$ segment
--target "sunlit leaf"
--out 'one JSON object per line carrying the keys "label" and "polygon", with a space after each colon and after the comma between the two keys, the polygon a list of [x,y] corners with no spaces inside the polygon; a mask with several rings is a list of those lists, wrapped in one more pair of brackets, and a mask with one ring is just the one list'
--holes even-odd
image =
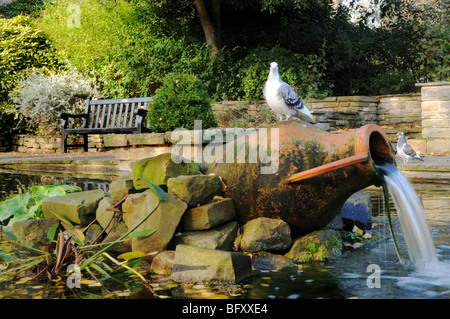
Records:
{"label": "sunlit leaf", "polygon": [[49,240],[53,240],[54,238],[59,225],[59,223],[55,223],[50,229],[47,233],[47,237]]}
{"label": "sunlit leaf", "polygon": [[157,230],[155,229],[151,229],[147,230],[141,231],[136,231],[129,234],[129,235],[127,236],[136,238],[141,237],[147,237],[154,233]]}
{"label": "sunlit leaf", "polygon": [[122,259],[124,259],[128,261],[134,259],[143,257],[147,257],[147,254],[142,252],[136,251],[132,251],[134,252],[130,252],[124,253],[118,256],[117,258]]}
{"label": "sunlit leaf", "polygon": [[17,240],[17,238],[13,233],[6,231],[3,229],[2,228],[2,232],[6,235],[13,240]]}
{"label": "sunlit leaf", "polygon": [[158,186],[146,180],[142,177],[139,175],[137,175],[140,179],[146,183],[154,192],[158,197],[161,200],[167,200],[168,198],[168,194]]}
{"label": "sunlit leaf", "polygon": [[13,260],[14,258],[14,256],[9,254],[3,253],[5,252],[0,252],[0,262],[8,262]]}

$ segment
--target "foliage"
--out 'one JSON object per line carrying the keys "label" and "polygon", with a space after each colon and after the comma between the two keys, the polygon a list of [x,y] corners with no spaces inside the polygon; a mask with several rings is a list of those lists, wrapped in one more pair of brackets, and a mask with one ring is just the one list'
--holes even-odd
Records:
{"label": "foliage", "polygon": [[323,49],[320,57],[314,54],[306,55],[300,54],[284,49],[279,46],[276,46],[269,49],[264,47],[258,47],[250,52],[247,56],[238,63],[235,70],[237,77],[241,83],[237,86],[241,88],[243,92],[239,94],[247,100],[263,99],[262,91],[269,72],[270,61],[277,61],[280,66],[280,76],[285,82],[289,83],[302,98],[317,97],[321,97],[326,96],[330,89],[324,81],[325,72],[327,63],[324,59],[324,53]]}
{"label": "foliage", "polygon": [[24,16],[18,16],[11,19],[0,19],[0,100],[7,101],[9,91],[13,90],[17,82],[32,68],[52,70],[60,64],[54,49],[50,45],[49,41],[41,31],[32,26],[31,22],[31,18]]}
{"label": "foliage", "polygon": [[[431,82],[450,81],[450,21],[448,17],[450,4],[449,0],[436,2],[440,5],[436,8],[425,7],[422,17],[423,21],[423,34],[418,43],[419,57],[418,61],[420,70],[424,75],[424,80]],[[414,29],[417,33],[421,27],[415,25]]]}
{"label": "foliage", "polygon": [[78,191],[82,190],[78,186],[62,185],[54,184],[56,185],[36,186],[32,186],[29,192],[17,195],[0,203],[0,222],[8,221],[8,225],[12,225],[14,222],[31,219],[42,219],[43,215],[41,205],[43,199],[55,196],[62,196],[69,192]]}
{"label": "foliage", "polygon": [[19,81],[15,90],[12,94],[12,98],[20,112],[27,117],[29,125],[38,127],[39,135],[47,135],[52,132],[58,132],[61,122],[58,114],[63,112],[74,113],[81,113],[84,109],[85,101],[87,97],[97,98],[99,96],[94,82],[87,77],[77,72],[75,68],[70,70],[48,75],[34,72],[29,75],[26,79]]}
{"label": "foliage", "polygon": [[216,126],[216,121],[211,107],[212,101],[204,84],[194,75],[179,73],[181,74],[172,73],[163,78],[163,86],[155,91],[154,101],[151,104],[148,114],[148,122],[154,131],[159,132],[170,131],[179,128],[194,129],[194,120],[202,120],[202,128],[205,129]]}
{"label": "foliage", "polygon": [[34,14],[39,11],[42,7],[44,0],[16,0],[7,4],[0,5],[0,17],[8,18],[12,18],[21,14],[26,15],[30,14]]}
{"label": "foliage", "polygon": [[16,133],[30,133],[34,130],[28,126],[24,120],[23,114],[16,112],[15,108],[12,104],[7,102],[2,102],[4,103],[0,103],[0,124],[1,130],[0,134],[7,134],[5,135]]}
{"label": "foliage", "polygon": [[[138,0],[126,1],[78,0],[75,4],[79,9],[73,11],[70,3],[61,0],[46,3],[38,24],[52,40],[60,53],[81,71],[94,70],[104,96],[115,98],[153,95],[162,84],[162,79],[169,73],[194,73],[207,87],[210,97],[221,99],[262,99],[262,91],[270,62],[275,61],[279,63],[283,79],[291,84],[302,97],[321,97],[329,95],[371,95],[415,92],[415,82],[443,80],[448,78],[449,52],[448,45],[449,31],[446,7],[448,0],[428,8],[416,6],[412,0],[388,0],[381,2],[381,27],[372,27],[364,22],[350,22],[350,11],[343,6],[337,10],[333,8],[330,1],[307,0],[297,1],[224,1],[221,5],[221,30],[223,49],[215,59],[211,60],[194,2],[185,0],[168,0],[158,1]],[[72,22],[78,20],[82,22],[75,28]]]}

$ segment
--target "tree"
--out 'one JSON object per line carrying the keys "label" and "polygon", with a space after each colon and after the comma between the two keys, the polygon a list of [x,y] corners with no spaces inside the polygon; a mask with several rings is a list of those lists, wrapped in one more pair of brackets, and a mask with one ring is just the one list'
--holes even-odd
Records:
{"label": "tree", "polygon": [[214,57],[218,54],[222,46],[221,35],[221,25],[220,20],[221,4],[221,0],[195,0],[196,7],[199,17],[205,36],[206,40],[206,44],[211,46],[211,56]]}

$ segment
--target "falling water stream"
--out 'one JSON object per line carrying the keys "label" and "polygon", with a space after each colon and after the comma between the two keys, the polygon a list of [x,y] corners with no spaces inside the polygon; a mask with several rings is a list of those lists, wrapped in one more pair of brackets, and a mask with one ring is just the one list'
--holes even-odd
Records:
{"label": "falling water stream", "polygon": [[398,285],[438,285],[443,287],[450,288],[450,268],[448,263],[443,263],[439,261],[428,224],[425,218],[424,208],[416,192],[406,177],[392,164],[386,163],[379,167],[386,174],[384,178],[395,205],[402,232],[412,267],[411,275],[400,279]]}

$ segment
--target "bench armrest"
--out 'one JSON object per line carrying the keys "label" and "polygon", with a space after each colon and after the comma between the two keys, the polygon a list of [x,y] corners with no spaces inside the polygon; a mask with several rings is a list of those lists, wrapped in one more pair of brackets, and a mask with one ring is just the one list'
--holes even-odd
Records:
{"label": "bench armrest", "polygon": [[148,111],[145,109],[137,109],[136,111],[135,109],[135,114],[139,116],[141,116],[145,118]]}

